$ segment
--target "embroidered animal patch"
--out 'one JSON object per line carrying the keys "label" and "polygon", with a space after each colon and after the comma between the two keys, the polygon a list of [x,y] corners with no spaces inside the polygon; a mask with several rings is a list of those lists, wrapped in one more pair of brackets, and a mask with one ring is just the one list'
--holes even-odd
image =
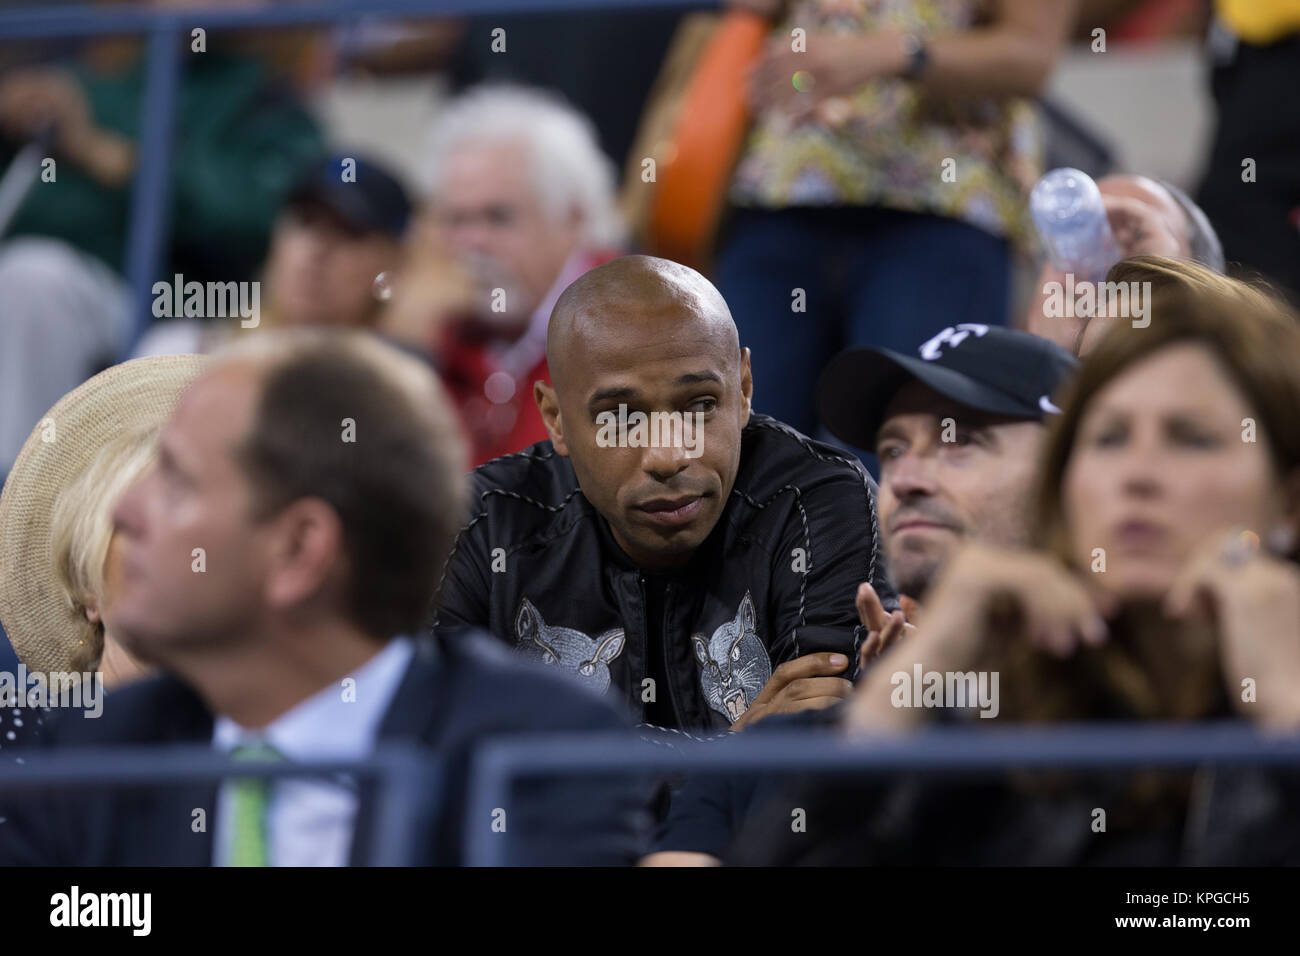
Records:
{"label": "embroidered animal patch", "polygon": [[700,682],[710,708],[734,723],[757,697],[771,676],[771,660],[756,631],[756,615],[751,596],[748,591],[741,602],[735,617],[717,628],[707,640],[700,634],[694,635],[692,640],[696,658],[700,665]]}
{"label": "embroidered animal patch", "polygon": [[528,599],[524,597],[517,613],[515,623],[519,651],[525,658],[560,668],[574,674],[585,684],[599,693],[605,693],[611,681],[609,665],[624,649],[625,638],[623,629],[613,629],[593,638],[580,631],[564,627],[547,625],[538,611]]}

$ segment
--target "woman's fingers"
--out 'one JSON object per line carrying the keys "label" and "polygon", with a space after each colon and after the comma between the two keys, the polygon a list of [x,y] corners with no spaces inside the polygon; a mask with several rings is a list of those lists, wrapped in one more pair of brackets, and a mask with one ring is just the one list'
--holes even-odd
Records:
{"label": "woman's fingers", "polygon": [[1031,573],[1023,575],[1013,586],[1013,599],[1020,604],[1018,616],[1024,623],[1024,629],[1032,644],[1058,657],[1072,655],[1080,645],[1097,646],[1106,640],[1108,632],[1104,619],[1083,585],[1064,570],[1044,565]]}

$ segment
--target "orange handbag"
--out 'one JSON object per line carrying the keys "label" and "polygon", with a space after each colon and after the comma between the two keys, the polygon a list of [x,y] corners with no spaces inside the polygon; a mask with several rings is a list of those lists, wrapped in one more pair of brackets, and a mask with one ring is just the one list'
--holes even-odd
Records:
{"label": "orange handbag", "polygon": [[[709,262],[732,171],[743,147],[750,120],[747,98],[747,68],[759,58],[769,26],[765,18],[743,11],[729,11],[720,17],[708,16],[708,22],[689,17],[674,44],[643,120],[642,131],[628,167],[624,190],[624,208],[640,224],[639,237],[647,252],[703,269]],[[655,181],[650,187],[642,182],[644,157],[655,158]],[[693,65],[684,70],[683,60],[693,60]]]}

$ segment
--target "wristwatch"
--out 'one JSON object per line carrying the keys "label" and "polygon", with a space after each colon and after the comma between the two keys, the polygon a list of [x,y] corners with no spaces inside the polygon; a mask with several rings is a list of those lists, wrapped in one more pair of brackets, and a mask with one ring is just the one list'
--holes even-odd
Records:
{"label": "wristwatch", "polygon": [[902,50],[907,59],[907,65],[901,75],[905,78],[911,80],[917,80],[921,78],[929,64],[929,49],[923,38],[915,33],[904,33],[901,39]]}

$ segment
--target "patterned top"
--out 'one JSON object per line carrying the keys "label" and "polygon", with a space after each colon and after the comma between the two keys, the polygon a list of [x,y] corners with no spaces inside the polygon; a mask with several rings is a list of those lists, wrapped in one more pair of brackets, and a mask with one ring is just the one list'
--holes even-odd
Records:
{"label": "patterned top", "polygon": [[[732,181],[730,198],[736,205],[780,208],[791,206],[874,205],[957,218],[1020,243],[1030,236],[1026,196],[1043,169],[1042,133],[1036,104],[1024,98],[991,98],[953,103],[927,96],[913,83],[895,77],[871,80],[847,99],[848,111],[834,127],[815,117],[793,127],[771,112],[758,115]],[[927,37],[965,31],[978,24],[986,6],[981,0],[793,0],[789,15],[773,34],[787,36],[797,26],[805,28],[811,44],[817,32],[867,32],[877,28],[895,28]],[[944,159],[955,160],[954,175],[944,178]]]}

